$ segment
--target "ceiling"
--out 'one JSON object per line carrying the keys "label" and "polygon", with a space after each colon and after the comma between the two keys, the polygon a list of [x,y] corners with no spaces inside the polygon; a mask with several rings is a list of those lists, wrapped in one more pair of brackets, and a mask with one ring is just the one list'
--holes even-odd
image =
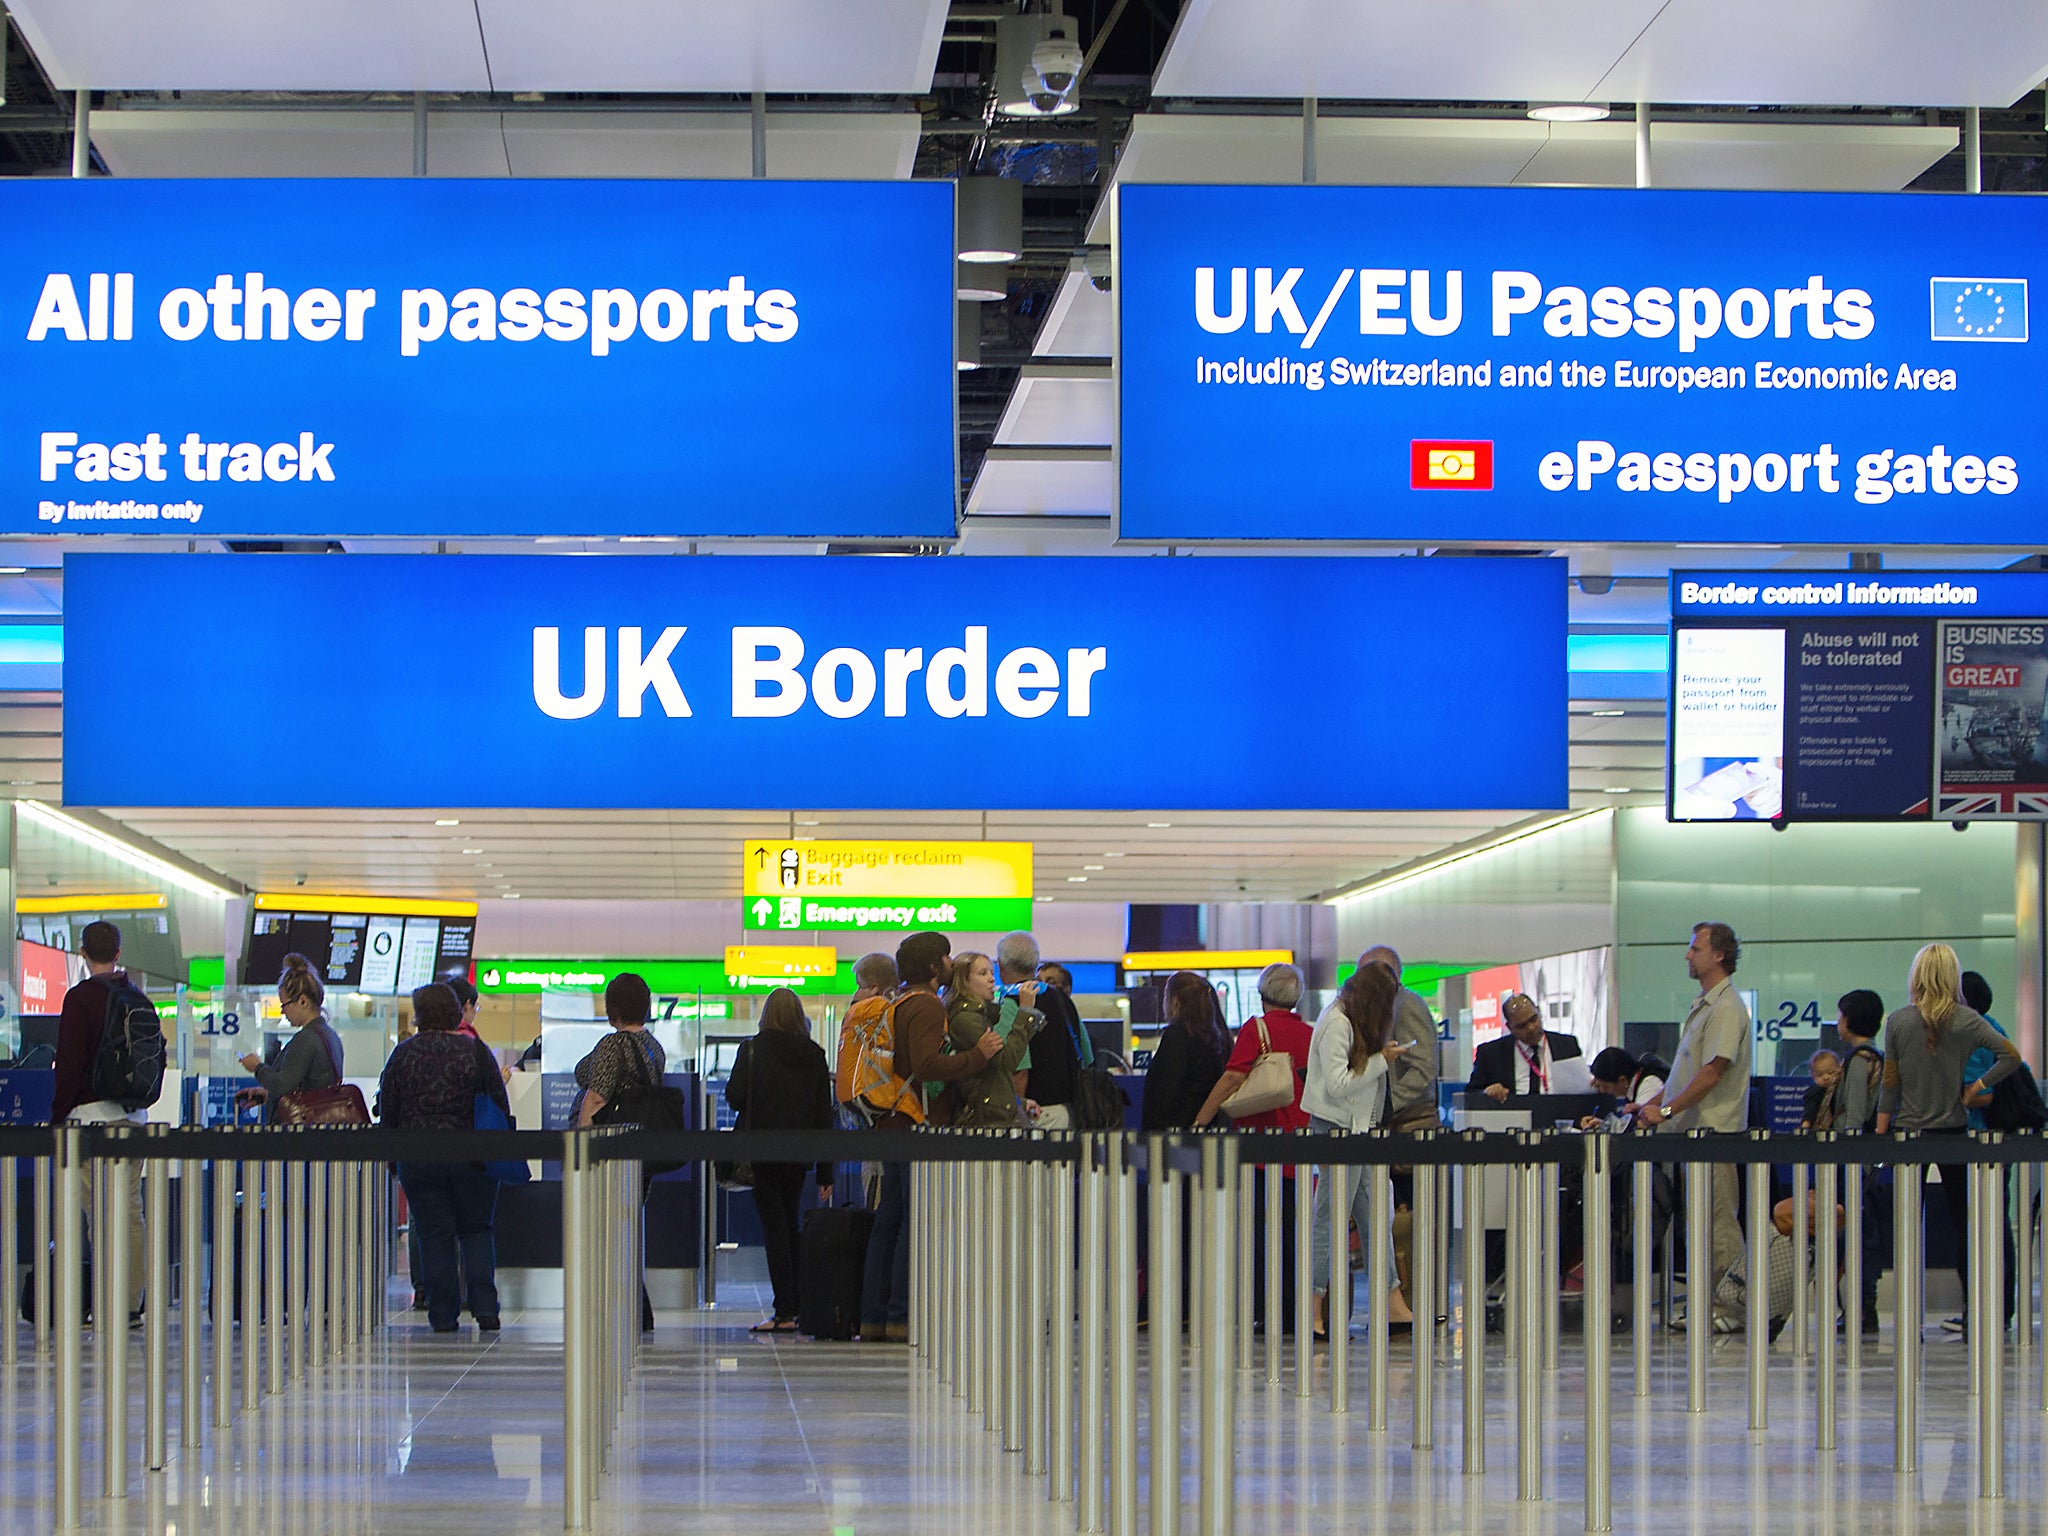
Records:
{"label": "ceiling", "polygon": [[1540,6],[1501,0],[1188,0],[1154,83],[1158,96],[1489,101],[1649,101],[1669,103],[1894,103],[2007,106],[2037,84],[2048,69],[2048,10],[2028,0],[1708,0],[1556,0]]}
{"label": "ceiling", "polygon": [[910,94],[929,89],[948,9],[946,0],[583,0],[568,8],[542,0],[186,0],[168,8],[159,0],[15,0],[8,9],[59,90],[446,91],[732,92]]}
{"label": "ceiling", "polygon": [[[753,137],[747,111],[582,110],[512,111],[453,107],[427,113],[428,175],[436,177],[688,178],[739,179],[751,176]],[[319,109],[255,106],[177,109],[131,104],[93,116],[93,144],[112,175],[127,177],[403,177],[413,173],[415,124],[409,107]],[[921,118],[913,111],[780,111],[766,114],[766,160],[777,179],[896,180],[910,177],[920,140]]]}

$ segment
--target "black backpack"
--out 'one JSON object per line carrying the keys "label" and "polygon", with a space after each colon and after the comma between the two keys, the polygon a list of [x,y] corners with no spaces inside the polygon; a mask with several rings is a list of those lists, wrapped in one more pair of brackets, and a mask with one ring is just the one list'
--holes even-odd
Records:
{"label": "black backpack", "polygon": [[2023,1063],[1993,1087],[1991,1101],[1984,1109],[1986,1127],[2000,1131],[2038,1131],[2048,1127],[2048,1106],[2029,1067]]}
{"label": "black backpack", "polygon": [[166,1063],[166,1045],[159,1009],[122,973],[106,977],[108,1004],[93,1068],[91,1098],[97,1101],[112,1101],[131,1113],[154,1105],[161,1095]]}

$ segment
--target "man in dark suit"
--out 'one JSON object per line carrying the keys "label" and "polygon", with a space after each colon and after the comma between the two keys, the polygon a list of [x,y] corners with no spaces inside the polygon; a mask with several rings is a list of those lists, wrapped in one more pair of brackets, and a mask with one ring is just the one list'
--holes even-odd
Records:
{"label": "man in dark suit", "polygon": [[1572,1035],[1544,1030],[1539,1006],[1527,994],[1511,993],[1502,1000],[1502,1015],[1507,1033],[1476,1048],[1467,1095],[1482,1094],[1496,1102],[1515,1096],[1554,1092],[1554,1063],[1583,1056],[1581,1045]]}

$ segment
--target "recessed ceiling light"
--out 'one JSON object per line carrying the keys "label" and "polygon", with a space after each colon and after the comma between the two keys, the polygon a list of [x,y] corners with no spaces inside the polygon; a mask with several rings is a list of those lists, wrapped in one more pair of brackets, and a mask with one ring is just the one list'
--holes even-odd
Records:
{"label": "recessed ceiling light", "polygon": [[1047,903],[1052,902],[1055,898],[1049,895],[1039,895],[1034,898],[1035,902],[1040,903]]}
{"label": "recessed ceiling light", "polygon": [[1123,851],[1107,851],[1102,856],[1106,858],[1118,858],[1126,856]]}
{"label": "recessed ceiling light", "polygon": [[437,818],[434,823],[437,827],[451,827],[460,825],[459,819],[455,818]]}
{"label": "recessed ceiling light", "polygon": [[1616,795],[1638,792],[1631,787],[1625,787],[1607,786],[1602,789],[1601,793]]}
{"label": "recessed ceiling light", "polygon": [[798,820],[795,825],[802,826],[817,826],[821,824],[819,820]]}
{"label": "recessed ceiling light", "polygon": [[514,900],[521,899],[521,893],[515,892],[505,892],[502,899]]}
{"label": "recessed ceiling light", "polygon": [[1534,121],[1580,123],[1606,120],[1610,115],[1610,109],[1605,104],[1579,103],[1531,103],[1527,110],[1527,116]]}
{"label": "recessed ceiling light", "polygon": [[28,568],[20,566],[0,566],[0,576],[18,576],[28,574]]}
{"label": "recessed ceiling light", "polygon": [[1595,710],[1588,712],[1594,717],[1619,717],[1624,715],[1626,711],[1619,709]]}
{"label": "recessed ceiling light", "polygon": [[461,853],[465,855],[481,855],[485,850],[478,848],[462,848]]}
{"label": "recessed ceiling light", "polygon": [[1085,875],[1066,876],[1068,883],[1087,883],[1089,877]]}
{"label": "recessed ceiling light", "polygon": [[1084,871],[1099,872],[1103,870],[1105,866],[1098,864],[1088,864],[1083,866]]}
{"label": "recessed ceiling light", "polygon": [[1148,829],[1169,829],[1173,824],[1169,822],[1151,822],[1145,823]]}

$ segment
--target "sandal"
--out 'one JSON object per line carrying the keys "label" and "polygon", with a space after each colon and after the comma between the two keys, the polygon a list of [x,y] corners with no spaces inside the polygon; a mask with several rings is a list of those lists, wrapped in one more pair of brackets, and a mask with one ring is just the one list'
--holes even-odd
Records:
{"label": "sandal", "polygon": [[800,1326],[798,1320],[794,1318],[779,1318],[774,1321],[773,1331],[777,1333],[786,1333],[793,1334],[800,1332]]}
{"label": "sandal", "polygon": [[749,1332],[755,1334],[763,1334],[778,1331],[782,1326],[780,1320],[771,1318],[765,1319],[749,1328]]}

